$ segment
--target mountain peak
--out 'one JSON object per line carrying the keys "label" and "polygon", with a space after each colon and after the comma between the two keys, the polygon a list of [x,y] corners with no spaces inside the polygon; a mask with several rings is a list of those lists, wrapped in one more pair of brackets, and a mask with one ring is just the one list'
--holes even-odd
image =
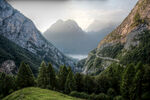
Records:
{"label": "mountain peak", "polygon": [[76,32],[77,33],[82,32],[83,33],[82,29],[81,29],[75,21],[70,19],[65,21],[64,21],[60,19],[58,20],[53,24],[51,26],[47,31],[56,32],[63,32],[61,31],[65,32],[64,31],[68,33]]}
{"label": "mountain peak", "polygon": [[[139,0],[138,2],[131,12],[121,24],[112,32],[108,35],[99,43],[98,48],[99,48],[103,45],[107,44],[108,43],[113,43],[118,42],[125,43],[126,41],[126,36],[131,32],[140,28],[141,27],[149,29],[150,29],[150,20],[149,22],[150,18],[150,0]],[[141,28],[140,29],[143,29]]]}

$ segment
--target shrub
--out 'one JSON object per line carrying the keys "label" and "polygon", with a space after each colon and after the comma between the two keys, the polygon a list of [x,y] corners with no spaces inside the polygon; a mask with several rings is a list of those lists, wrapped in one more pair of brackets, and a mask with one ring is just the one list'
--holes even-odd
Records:
{"label": "shrub", "polygon": [[86,93],[82,92],[72,91],[70,94],[70,96],[81,98],[85,99],[89,99],[90,96]]}
{"label": "shrub", "polygon": [[122,96],[117,96],[112,100],[123,100]]}

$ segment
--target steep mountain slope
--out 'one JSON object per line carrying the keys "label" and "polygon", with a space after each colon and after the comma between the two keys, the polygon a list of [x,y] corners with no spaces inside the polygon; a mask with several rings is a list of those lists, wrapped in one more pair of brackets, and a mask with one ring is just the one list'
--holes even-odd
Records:
{"label": "steep mountain slope", "polygon": [[44,89],[29,87],[31,88],[26,88],[19,90],[15,92],[14,92],[3,99],[4,100],[82,100],[80,99],[68,96],[58,92]]}
{"label": "steep mountain slope", "polygon": [[150,52],[149,51],[149,43],[147,42],[150,38],[150,32],[145,30],[149,30],[150,28],[150,1],[148,0],[139,0],[135,7],[134,8],[124,21],[123,21],[121,25],[116,28],[115,30],[108,35],[101,41],[96,49],[89,53],[89,54],[84,66],[84,73],[92,73],[99,72],[103,70],[108,66],[114,62],[116,63],[127,64],[132,62],[135,63],[139,61],[141,61],[144,63],[148,63],[149,58],[148,56]]}
{"label": "steep mountain slope", "polygon": [[49,42],[45,39],[37,29],[31,20],[27,18],[18,11],[16,10],[4,0],[0,0],[0,35],[1,35],[12,41],[21,47],[29,51],[34,54],[37,58],[44,60],[48,62],[49,61],[53,64],[55,68],[58,68],[59,65],[65,65],[63,64],[69,65],[73,67],[74,65],[73,61],[69,59],[69,58],[64,55],[56,48]]}
{"label": "steep mountain slope", "polygon": [[104,38],[104,35],[105,37],[107,33],[113,30],[112,27],[108,27],[97,32],[86,32],[82,30],[74,20],[68,20],[64,21],[62,20],[58,20],[45,32],[44,33],[45,38],[51,42],[64,53],[67,54],[86,54],[90,51],[97,46],[100,40],[100,38],[98,37]]}
{"label": "steep mountain slope", "polygon": [[[3,62],[1,66],[0,67],[0,72],[4,72],[8,74],[13,73],[11,74],[16,74],[17,72],[18,66],[19,66],[21,61],[24,61],[30,65],[32,70],[34,74],[37,74],[38,70],[38,68],[42,60],[43,59],[41,59],[36,55],[25,49],[19,46],[6,38],[0,35],[0,62]],[[15,64],[12,66],[13,62]],[[8,63],[12,63],[12,64],[8,64]]]}

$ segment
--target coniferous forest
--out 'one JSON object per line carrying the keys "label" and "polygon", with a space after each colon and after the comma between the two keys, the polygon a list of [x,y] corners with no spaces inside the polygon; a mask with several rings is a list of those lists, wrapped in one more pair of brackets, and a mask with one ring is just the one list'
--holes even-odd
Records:
{"label": "coniferous forest", "polygon": [[46,64],[43,60],[39,68],[39,72],[38,76],[35,77],[32,72],[29,65],[23,62],[20,65],[19,70],[16,76],[13,76],[7,75],[3,73],[0,74],[0,84],[1,92],[0,90],[1,98],[8,95],[14,91],[24,88],[29,87],[39,87],[44,89],[48,89],[60,92],[74,97],[81,98],[89,100],[147,100],[150,98],[149,94],[150,84],[149,85],[150,79],[150,68],[148,65],[144,65],[140,62],[136,64],[130,64],[126,66],[122,66],[118,64],[113,64],[100,74],[96,76],[89,75],[85,75],[80,73],[74,73],[71,68],[72,67],[66,67],[65,65],[61,66],[60,67],[59,71],[55,71],[51,63]]}
{"label": "coniferous forest", "polygon": [[[150,100],[150,0],[71,0],[56,0],[36,1],[0,0],[0,100]],[[47,27],[51,24],[50,28]],[[25,15],[29,17],[28,19]]]}

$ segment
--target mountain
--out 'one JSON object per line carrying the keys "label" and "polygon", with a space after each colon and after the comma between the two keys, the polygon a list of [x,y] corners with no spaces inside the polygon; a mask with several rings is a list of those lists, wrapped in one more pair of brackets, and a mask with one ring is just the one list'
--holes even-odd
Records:
{"label": "mountain", "polygon": [[32,87],[28,88],[25,88],[12,93],[13,94],[11,94],[6,97],[2,99],[5,100],[21,100],[19,99],[24,100],[34,100],[32,99],[37,100],[82,100],[80,99],[66,95],[58,92],[46,89],[43,89]]}
{"label": "mountain", "polygon": [[[51,42],[62,51],[65,53],[71,53],[76,52],[78,53],[79,51],[82,52],[85,46],[83,47],[82,47],[79,45],[84,44],[85,34],[83,30],[79,27],[75,21],[71,20],[64,21],[60,20],[59,20],[55,23],[45,32],[44,33],[45,38]],[[79,49],[81,50],[78,50]]]}
{"label": "mountain", "polygon": [[[26,56],[29,51],[31,55],[35,55],[31,57],[28,56],[25,58],[28,58],[29,57],[31,61],[33,63],[31,59],[35,60],[37,59],[44,60],[47,62],[51,62],[54,66],[56,69],[60,66],[58,65],[65,65],[74,67],[74,62],[63,54],[58,49],[45,39],[35,26],[33,22],[18,11],[16,10],[4,0],[0,0],[0,35],[6,38],[17,45],[17,48],[22,48],[28,51],[24,52],[24,56]],[[9,54],[11,51],[11,47],[9,50]],[[2,44],[4,45],[8,44],[6,43]],[[9,44],[7,47],[9,48]],[[24,60],[26,59],[22,59],[20,60]],[[21,54],[20,55],[19,57],[21,57]],[[3,51],[5,51],[4,49]],[[19,52],[21,53],[23,52]],[[0,63],[2,63],[1,61]],[[38,69],[37,67],[36,69]]]}
{"label": "mountain", "polygon": [[4,72],[8,74],[16,74],[18,70],[17,66],[19,66],[21,61],[24,61],[30,65],[32,70],[34,74],[37,74],[38,70],[38,68],[40,64],[42,61],[42,59],[41,59],[36,55],[32,53],[24,48],[21,47],[8,39],[1,35],[0,36],[0,62],[2,62],[1,66],[0,67],[0,72]]}
{"label": "mountain", "polygon": [[125,65],[131,63],[136,63],[139,61],[143,62],[141,63],[149,64],[149,57],[150,45],[148,42],[150,39],[150,30],[149,32],[150,26],[150,1],[148,0],[139,0],[131,12],[121,24],[113,31],[104,38],[99,44],[97,48],[90,52],[86,61],[85,61],[83,73],[93,73],[100,72],[105,69],[110,65],[113,63],[120,63],[121,65]]}
{"label": "mountain", "polygon": [[109,28],[108,27],[99,31],[95,32],[89,31],[91,32],[86,32],[82,30],[74,20],[68,20],[64,21],[62,20],[58,20],[45,32],[44,33],[45,38],[51,42],[64,53],[67,54],[86,54],[98,45],[100,39],[99,37],[103,38],[109,31],[109,30],[113,30]]}

